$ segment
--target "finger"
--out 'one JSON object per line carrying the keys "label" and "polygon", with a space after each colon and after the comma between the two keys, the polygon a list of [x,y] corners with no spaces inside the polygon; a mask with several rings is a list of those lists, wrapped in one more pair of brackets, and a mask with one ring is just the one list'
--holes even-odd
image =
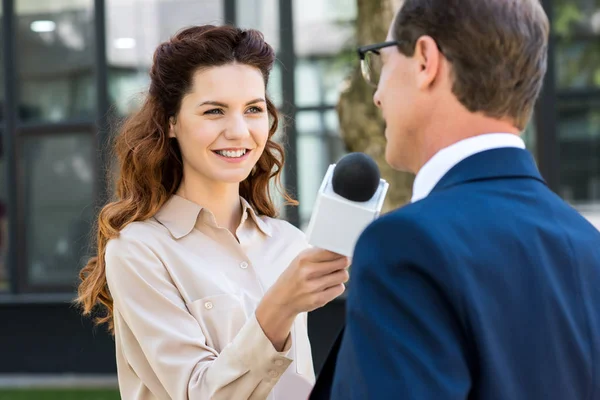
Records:
{"label": "finger", "polygon": [[320,278],[340,270],[344,270],[348,267],[350,262],[347,257],[344,257],[331,261],[319,263],[315,263],[308,265],[308,270],[307,279],[311,280]]}
{"label": "finger", "polygon": [[332,261],[346,257],[342,255],[331,251],[318,248],[312,248],[305,251],[305,256],[307,261],[316,263]]}
{"label": "finger", "polygon": [[346,269],[342,269],[322,277],[314,282],[317,286],[317,291],[325,291],[329,288],[345,283],[349,280],[349,274]]}
{"label": "finger", "polygon": [[314,264],[315,268],[315,273],[314,277],[317,278],[322,276],[327,275],[340,270],[344,270],[350,266],[350,260],[347,256],[336,260],[317,264]]}
{"label": "finger", "polygon": [[345,290],[345,286],[343,283],[328,288],[322,292],[319,296],[319,301],[321,305],[322,306],[328,303],[334,299],[340,296]]}

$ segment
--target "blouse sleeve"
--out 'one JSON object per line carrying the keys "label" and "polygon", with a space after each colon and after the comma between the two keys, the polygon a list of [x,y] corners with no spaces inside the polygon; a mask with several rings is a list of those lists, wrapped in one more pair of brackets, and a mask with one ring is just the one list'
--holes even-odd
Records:
{"label": "blouse sleeve", "polygon": [[[149,364],[154,374],[143,383],[149,387],[160,385],[170,398],[202,400],[266,398],[292,360],[287,356],[292,344],[291,334],[287,339],[282,352],[278,352],[264,333],[254,314],[247,320],[232,342],[225,346],[220,353],[207,345],[206,337],[198,322],[188,310],[184,301],[158,256],[147,246],[136,240],[122,236],[118,238],[110,240],[105,253],[107,281],[114,304],[115,312],[119,317],[119,324],[124,324],[131,334],[122,337],[121,349],[131,365],[141,358]],[[128,345],[127,340],[136,342]]]}

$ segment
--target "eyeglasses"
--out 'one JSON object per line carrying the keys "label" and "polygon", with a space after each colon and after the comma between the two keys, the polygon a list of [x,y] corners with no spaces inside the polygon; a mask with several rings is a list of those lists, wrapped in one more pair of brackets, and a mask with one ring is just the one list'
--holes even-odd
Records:
{"label": "eyeglasses", "polygon": [[398,41],[386,41],[386,42],[359,47],[357,51],[360,59],[361,67],[361,72],[363,77],[367,83],[374,87],[377,87],[380,78],[383,65],[381,58],[380,51],[382,48],[394,46],[398,46],[400,42]]}
{"label": "eyeglasses", "polygon": [[[363,46],[358,48],[358,53],[361,63],[361,69],[362,75],[366,82],[372,86],[377,88],[383,65],[381,58],[380,51],[382,48],[394,46],[398,46],[403,41],[399,40],[394,41],[388,41],[380,43]],[[436,45],[439,51],[450,63],[452,60],[442,49],[439,43],[436,40]]]}

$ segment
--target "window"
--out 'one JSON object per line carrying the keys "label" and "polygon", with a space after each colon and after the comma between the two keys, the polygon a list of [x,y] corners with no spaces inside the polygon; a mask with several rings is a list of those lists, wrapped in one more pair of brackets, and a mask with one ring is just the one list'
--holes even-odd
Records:
{"label": "window", "polygon": [[339,134],[337,113],[334,108],[322,111],[298,111],[296,118],[297,129],[299,133],[297,142],[299,158],[298,163],[298,170],[300,194],[300,218],[303,228],[308,224],[319,189],[324,176],[330,164],[335,162],[345,154],[345,146]]}
{"label": "window", "polygon": [[600,0],[554,0],[553,7],[553,21],[552,32],[556,40],[556,52],[557,86],[561,89],[600,87],[600,44],[597,37],[600,32]]}
{"label": "window", "polygon": [[158,44],[168,39],[179,31],[191,25],[211,24],[220,25],[223,19],[223,6],[221,0],[106,0],[106,23],[107,29],[106,48],[109,67],[109,99],[119,117],[126,116],[138,107],[148,88],[149,82],[148,71],[151,65],[153,53]]}
{"label": "window", "polygon": [[566,200],[576,204],[600,203],[600,110],[600,96],[594,96],[586,99],[569,98],[559,99],[558,138],[560,145],[560,180],[561,184],[560,195]]}
{"label": "window", "polygon": [[48,122],[55,122],[72,119],[92,119],[95,105],[93,50],[93,0],[65,0],[58,2],[44,2],[29,0],[15,0],[16,28],[17,67],[19,82],[19,116],[23,121]]}
{"label": "window", "polygon": [[[277,54],[280,48],[279,15],[279,0],[249,0],[241,1],[239,0],[235,2],[236,10],[236,26],[245,29],[256,29],[263,33],[266,42],[271,45]],[[278,109],[281,109],[283,104],[282,83],[282,65],[277,57],[270,75],[267,90],[268,96]],[[284,206],[284,200],[272,184],[271,193],[280,218],[286,218],[286,210]],[[286,119],[283,115],[280,115],[278,132],[273,139],[283,145],[287,142],[285,129]],[[281,179],[281,183],[285,188],[285,171],[282,170]],[[291,155],[289,151],[286,153],[287,161]]]}
{"label": "window", "polygon": [[17,179],[17,203],[17,260],[21,290],[64,290],[73,288],[87,255],[91,223],[94,213],[94,191],[96,183],[94,123],[96,111],[95,69],[93,48],[94,38],[94,0],[63,0],[59,2],[41,2],[30,0],[15,0],[15,15],[16,73],[18,98],[16,130],[10,133],[15,141],[16,157],[20,173]]}
{"label": "window", "polygon": [[85,263],[87,254],[91,223],[94,216],[93,198],[94,178],[94,146],[93,137],[85,132],[66,134],[57,134],[38,136],[27,136],[22,143],[23,151],[21,155],[25,168],[24,172],[26,247],[26,260],[29,285],[73,286],[76,282],[77,272]]}
{"label": "window", "polygon": [[556,51],[555,56],[558,118],[558,136],[560,156],[560,183],[559,194],[566,200],[578,205],[582,205],[600,202],[600,161],[597,156],[600,152],[600,114],[597,110],[600,102],[600,0],[553,0],[553,23],[552,30]]}
{"label": "window", "polygon": [[354,20],[356,16],[356,2],[352,0],[337,0],[330,2],[296,0],[293,4],[294,16],[294,34],[297,60],[295,72],[295,103],[297,107],[296,124],[297,129],[298,179],[298,195],[300,203],[300,224],[302,229],[306,228],[311,215],[318,190],[329,165],[338,161],[346,152],[339,130],[336,108],[341,87],[354,65],[348,55],[354,48]]}
{"label": "window", "polygon": [[236,0],[236,25],[242,28],[250,28],[259,30],[263,33],[267,42],[274,48],[276,52],[279,50],[279,0]]}
{"label": "window", "polygon": [[[9,270],[7,257],[8,255],[8,219],[7,196],[6,171],[3,141],[6,134],[4,127],[3,109],[5,100],[4,95],[3,46],[0,46],[0,136],[0,292],[8,290],[9,286]],[[3,18],[2,5],[0,2],[0,32],[2,28]]]}

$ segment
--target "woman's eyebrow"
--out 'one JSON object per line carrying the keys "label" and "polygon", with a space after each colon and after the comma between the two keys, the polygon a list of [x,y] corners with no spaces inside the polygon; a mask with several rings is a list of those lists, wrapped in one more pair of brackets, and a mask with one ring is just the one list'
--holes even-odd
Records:
{"label": "woman's eyebrow", "polygon": [[[213,101],[209,100],[198,104],[198,107],[206,105],[209,105],[216,106],[224,108],[228,108],[228,105],[224,103],[216,101]],[[264,98],[257,98],[255,99],[250,101],[246,103],[246,107],[248,105],[259,103],[262,102],[266,102]]]}

